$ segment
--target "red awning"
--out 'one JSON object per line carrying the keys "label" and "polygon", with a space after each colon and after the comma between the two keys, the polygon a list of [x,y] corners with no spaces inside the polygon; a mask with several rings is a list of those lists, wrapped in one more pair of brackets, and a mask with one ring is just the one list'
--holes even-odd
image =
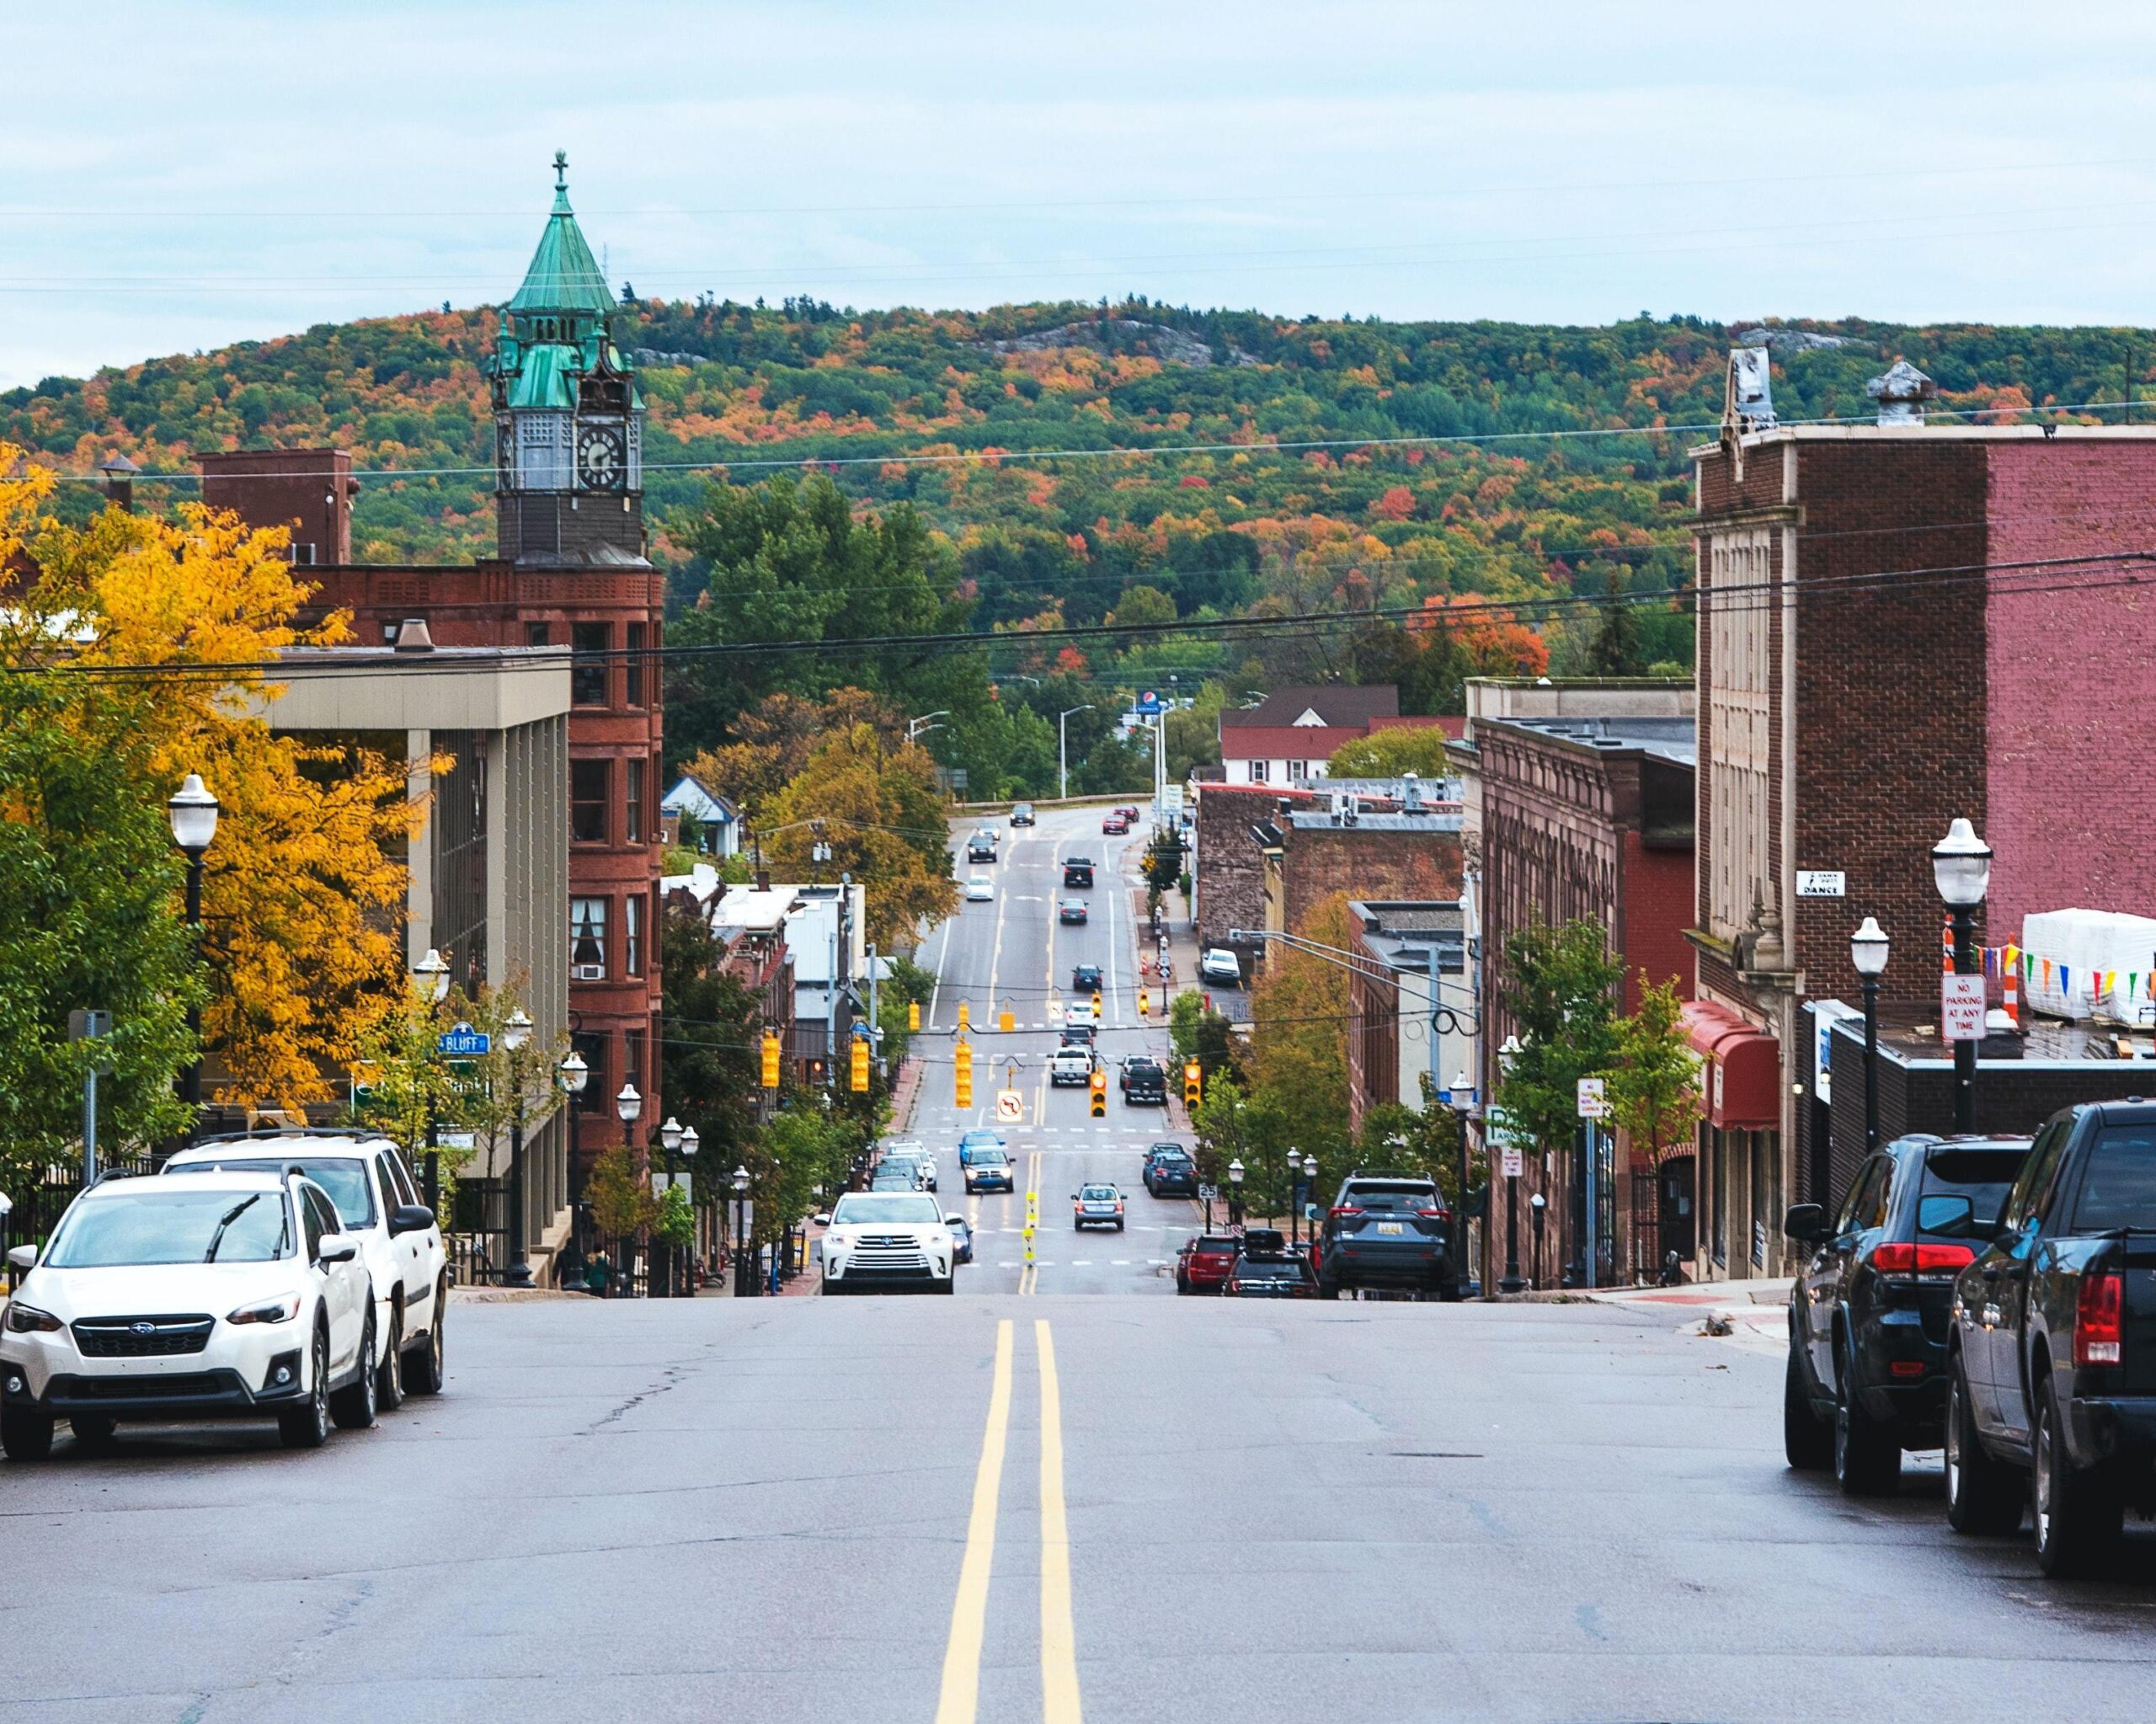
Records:
{"label": "red awning", "polygon": [[1780,1124],[1780,1050],[1776,1040],[1716,1001],[1700,1000],[1685,1003],[1679,1011],[1689,1043],[1707,1065],[1704,1083],[1708,1124],[1724,1129],[1773,1129]]}

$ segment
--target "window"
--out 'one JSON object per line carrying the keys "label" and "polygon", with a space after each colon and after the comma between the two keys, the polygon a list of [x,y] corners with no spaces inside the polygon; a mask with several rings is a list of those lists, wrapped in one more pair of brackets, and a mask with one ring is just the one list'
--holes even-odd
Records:
{"label": "window", "polygon": [[606,898],[574,898],[571,902],[571,979],[603,979],[606,973]]}
{"label": "window", "polygon": [[1769,812],[1771,632],[1778,613],[1762,589],[1773,575],[1773,533],[1764,527],[1712,536],[1707,571],[1707,587],[1735,589],[1723,601],[1702,603],[1707,674],[1705,697],[1711,741],[1709,912],[1712,931],[1726,936],[1744,929],[1756,894],[1763,893],[1769,879]]}
{"label": "window", "polygon": [[542,622],[526,623],[527,647],[543,648],[551,644],[551,624]]}
{"label": "window", "polygon": [[571,837],[578,842],[602,843],[607,841],[610,761],[603,759],[572,761],[570,768],[571,817]]}
{"label": "window", "polygon": [[316,562],[316,546],[311,542],[296,542],[290,543],[289,549],[290,561],[296,566],[312,566]]}
{"label": "window", "polygon": [[646,626],[639,622],[627,625],[627,679],[626,705],[642,706],[644,702],[644,654]]}
{"label": "window", "polygon": [[630,976],[642,975],[642,942],[643,901],[640,895],[632,894],[624,899],[623,937],[624,974]]}
{"label": "window", "polygon": [[604,1112],[611,1115],[613,1106],[613,1091],[608,1081],[608,1038],[602,1033],[579,1031],[572,1034],[572,1046],[586,1064],[587,1074],[584,1088],[576,1095],[575,1104],[579,1113]]}
{"label": "window", "polygon": [[1304,781],[1308,776],[1308,764],[1306,761],[1291,760],[1287,764],[1287,777],[1290,783]]}
{"label": "window", "polygon": [[1269,762],[1263,759],[1253,759],[1250,763],[1250,782],[1257,784],[1267,782]]}
{"label": "window", "polygon": [[572,625],[572,703],[578,706],[605,706],[608,704],[607,654],[611,648],[610,626],[603,622],[579,622]]}
{"label": "window", "polygon": [[[648,1086],[643,1081],[643,1057],[646,1038],[643,1030],[631,1029],[622,1032],[624,1082],[634,1084],[641,1094],[648,1097]],[[648,1118],[650,1111],[647,1108],[644,1117]]]}
{"label": "window", "polygon": [[627,784],[625,841],[633,845],[645,841],[644,808],[647,763],[643,758],[636,758],[627,761]]}
{"label": "window", "polygon": [[322,1241],[325,1235],[336,1230],[334,1220],[325,1220],[321,1203],[313,1192],[302,1188],[295,1192],[300,1201],[307,1262],[312,1262],[318,1259]]}
{"label": "window", "polygon": [[389,1154],[385,1151],[378,1153],[376,1158],[376,1172],[385,1206],[392,1209],[415,1201],[408,1193],[408,1188],[400,1184],[401,1170]]}

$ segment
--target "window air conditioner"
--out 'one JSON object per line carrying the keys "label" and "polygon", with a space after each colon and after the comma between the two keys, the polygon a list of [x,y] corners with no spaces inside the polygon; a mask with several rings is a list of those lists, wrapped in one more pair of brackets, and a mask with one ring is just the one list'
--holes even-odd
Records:
{"label": "window air conditioner", "polygon": [[606,978],[606,969],[603,963],[578,963],[571,965],[571,979],[577,981],[603,981]]}

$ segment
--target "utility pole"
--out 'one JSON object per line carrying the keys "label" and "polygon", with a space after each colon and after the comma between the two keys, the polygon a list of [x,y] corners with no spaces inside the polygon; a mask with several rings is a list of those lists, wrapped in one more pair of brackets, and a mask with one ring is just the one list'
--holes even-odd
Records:
{"label": "utility pole", "polygon": [[1067,718],[1077,713],[1094,709],[1090,702],[1062,712],[1059,718],[1059,799],[1068,800],[1067,743]]}

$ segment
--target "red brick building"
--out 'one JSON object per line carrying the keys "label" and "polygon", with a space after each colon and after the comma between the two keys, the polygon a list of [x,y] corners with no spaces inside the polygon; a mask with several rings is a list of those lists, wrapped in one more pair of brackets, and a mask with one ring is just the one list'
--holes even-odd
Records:
{"label": "red brick building", "polygon": [[1903,366],[1874,387],[1887,404],[1878,425],[1774,427],[1732,418],[1719,444],[1696,450],[1700,703],[1694,1042],[1707,1059],[1710,1118],[1701,1133],[1701,1271],[1736,1275],[1777,1273],[1787,1262],[1779,1225],[1788,1201],[1835,1198],[1826,1166],[1799,1164],[1796,1088],[1812,1071],[1806,1001],[1858,997],[1848,938],[1864,915],[1876,915],[1893,943],[1881,995],[1886,1007],[1936,1011],[1942,912],[1927,854],[1956,816],[1967,817],[1998,853],[1978,939],[2014,940],[2027,912],[2052,908],[2138,909],[2150,900],[2156,868],[2135,818],[2156,782],[2156,661],[2145,590],[2121,579],[2156,535],[2156,429],[1925,424],[1917,407],[1925,381]]}
{"label": "red brick building", "polygon": [[[497,452],[498,556],[472,564],[391,566],[350,563],[350,507],[357,487],[344,451],[251,451],[203,455],[204,497],[257,525],[291,527],[297,560],[313,563],[316,613],[348,608],[362,643],[391,641],[403,618],[421,617],[440,647],[563,645],[572,649],[569,786],[569,997],[574,1042],[590,1069],[582,1109],[610,1122],[625,1081],[644,1097],[639,1134],[665,1117],[659,1092],[660,779],[662,579],[648,562],[642,496],[642,399],[611,328],[616,303],[570,209],[559,155],[554,205],[524,281],[508,306],[499,349],[491,363]],[[483,953],[450,952],[459,979],[503,984],[516,978],[485,975]],[[585,1161],[616,1135],[596,1123],[580,1135]]]}

